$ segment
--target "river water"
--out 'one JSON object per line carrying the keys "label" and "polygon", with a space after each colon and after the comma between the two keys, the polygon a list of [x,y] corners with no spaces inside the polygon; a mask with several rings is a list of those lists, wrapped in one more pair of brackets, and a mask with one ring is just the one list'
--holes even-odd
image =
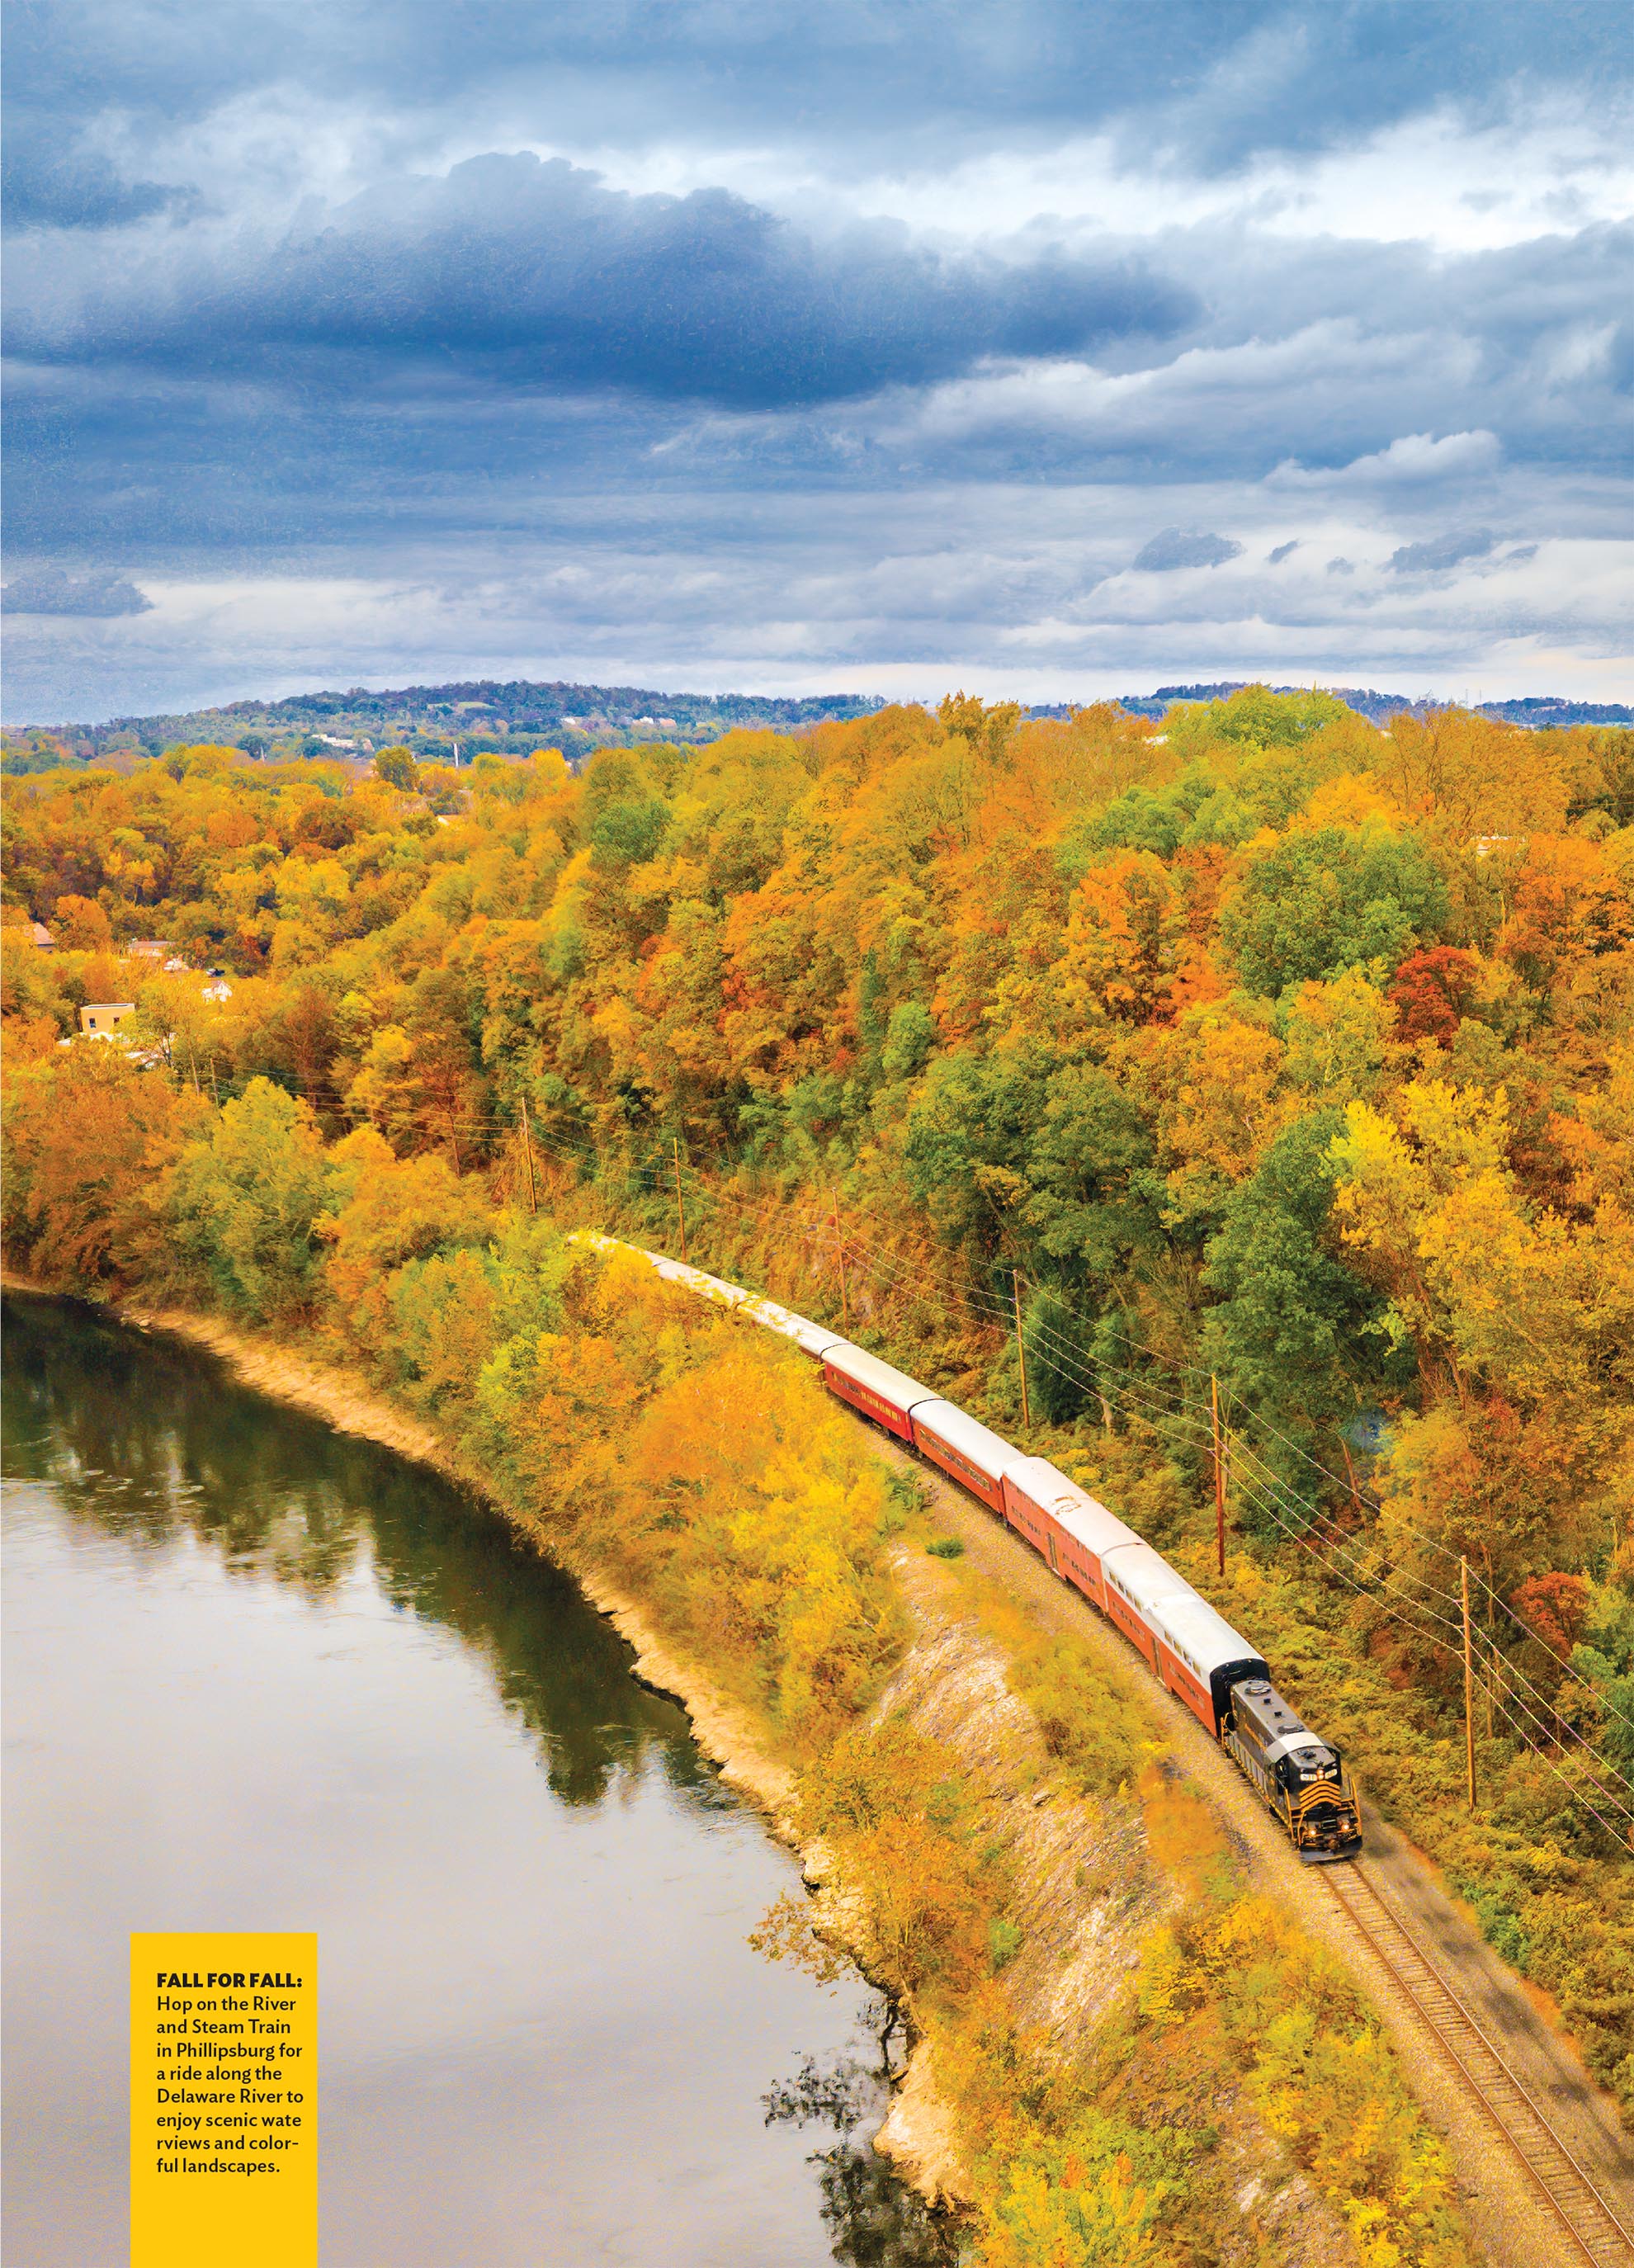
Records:
{"label": "river water", "polygon": [[797,1871],[700,1754],[681,1710],[634,1682],[629,1649],[568,1580],[435,1475],[239,1388],[210,1356],[64,1302],[5,1300],[6,2268],[115,2268],[126,2259],[127,1933],[133,1929],[316,1929],[320,1976],[320,2216],[324,2268],[799,2268],[835,2259],[882,2268],[942,2262],[942,2244],[865,2140],[881,2116],[880,1999],[859,1982],[827,1991],[753,1953],[746,1935]]}

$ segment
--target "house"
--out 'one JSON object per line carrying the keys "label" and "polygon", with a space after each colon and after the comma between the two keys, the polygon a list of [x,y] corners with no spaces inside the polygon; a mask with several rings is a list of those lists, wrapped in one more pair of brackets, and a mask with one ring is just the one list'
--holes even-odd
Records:
{"label": "house", "polygon": [[35,921],[30,924],[30,932],[33,943],[40,951],[55,951],[55,940],[49,931],[42,922]]}
{"label": "house", "polygon": [[214,972],[201,989],[201,998],[208,1002],[221,1002],[232,998],[232,988],[218,973]]}
{"label": "house", "polygon": [[126,958],[151,959],[164,962],[175,952],[173,940],[148,939],[132,941],[124,948]]}
{"label": "house", "polygon": [[135,1003],[90,1003],[79,1010],[81,1035],[100,1040],[111,1040],[119,1025],[135,1012]]}

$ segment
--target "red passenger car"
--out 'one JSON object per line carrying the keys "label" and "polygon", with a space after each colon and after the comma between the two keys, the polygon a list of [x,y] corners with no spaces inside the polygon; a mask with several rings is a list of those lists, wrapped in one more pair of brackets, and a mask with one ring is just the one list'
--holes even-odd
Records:
{"label": "red passenger car", "polygon": [[1198,1594],[1170,1595],[1155,1603],[1146,1616],[1156,1642],[1158,1672],[1162,1681],[1217,1739],[1221,1736],[1231,1710],[1233,1688],[1246,1680],[1266,1681],[1270,1671],[1250,1645]]}
{"label": "red passenger car", "polygon": [[913,1439],[909,1413],[916,1405],[938,1400],[931,1389],[847,1342],[828,1347],[821,1357],[825,1383],[837,1396],[911,1446]]}
{"label": "red passenger car", "polygon": [[1107,1551],[1140,1539],[1077,1484],[1041,1457],[1029,1457],[1009,1467],[1004,1476],[1004,1510],[1008,1522],[1027,1538],[1060,1576],[1071,1582],[1105,1612],[1107,1606],[1101,1562]]}
{"label": "red passenger car", "polygon": [[910,1416],[914,1446],[997,1513],[1004,1512],[1003,1485],[1006,1472],[1024,1461],[1020,1451],[944,1398],[916,1404]]}

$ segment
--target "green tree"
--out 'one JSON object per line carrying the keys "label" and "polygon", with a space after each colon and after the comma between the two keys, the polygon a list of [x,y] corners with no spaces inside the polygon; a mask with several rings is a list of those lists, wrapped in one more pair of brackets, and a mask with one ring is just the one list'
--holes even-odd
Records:
{"label": "green tree", "polygon": [[380,749],[375,755],[373,767],[377,776],[392,786],[407,792],[416,792],[420,784],[418,766],[411,752],[406,746],[396,745]]}
{"label": "green tree", "polygon": [[1274,1139],[1256,1170],[1237,1187],[1225,1204],[1223,1226],[1207,1246],[1204,1283],[1220,1300],[1207,1314],[1204,1357],[1240,1395],[1277,1417],[1319,1425],[1352,1413],[1361,1385],[1376,1383],[1382,1342],[1366,1335],[1383,1301],[1340,1257],[1332,1204],[1339,1173],[1330,1152],[1345,1123],[1341,1110],[1329,1107],[1296,1120]]}
{"label": "green tree", "polygon": [[1033,1190],[1019,1210],[1036,1249],[1048,1256],[1068,1281],[1086,1281],[1099,1287],[1128,1267],[1137,1252],[1156,1247],[1161,1235],[1142,1179],[1154,1161],[1152,1135],[1137,1108],[1108,1072],[1096,1065],[1065,1065],[1050,1079],[1041,1116],[1027,1144],[1024,1171]]}
{"label": "green tree", "polygon": [[264,1078],[252,1079],[242,1096],[226,1103],[209,1137],[186,1151],[176,1169],[173,1201],[180,1247],[202,1268],[225,1305],[254,1320],[277,1320],[306,1309],[314,1297],[320,1250],[313,1226],[330,1204],[330,1174],[320,1135],[310,1108]]}
{"label": "green tree", "polygon": [[1274,997],[1292,983],[1332,978],[1347,968],[1380,960],[1394,968],[1417,944],[1437,933],[1448,915],[1446,893],[1440,876],[1417,839],[1371,820],[1358,828],[1321,828],[1292,830],[1269,844],[1246,851],[1240,881],[1221,907],[1220,932],[1244,984],[1255,993]]}
{"label": "green tree", "polygon": [[928,1009],[916,1000],[902,1001],[892,1012],[880,1055],[881,1070],[887,1079],[899,1080],[912,1079],[921,1071],[938,1042],[937,1027]]}

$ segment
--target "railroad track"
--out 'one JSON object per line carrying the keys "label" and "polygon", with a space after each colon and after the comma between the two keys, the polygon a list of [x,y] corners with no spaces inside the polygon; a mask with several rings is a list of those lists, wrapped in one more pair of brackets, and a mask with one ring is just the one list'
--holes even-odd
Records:
{"label": "railroad track", "polygon": [[1499,2049],[1378,1890],[1355,1866],[1325,1867],[1321,1876],[1351,1926],[1404,1994],[1468,2086],[1571,2244],[1571,2257],[1600,2268],[1634,2268],[1634,2235],[1584,2167],[1557,2133],[1536,2099],[1508,2066]]}

